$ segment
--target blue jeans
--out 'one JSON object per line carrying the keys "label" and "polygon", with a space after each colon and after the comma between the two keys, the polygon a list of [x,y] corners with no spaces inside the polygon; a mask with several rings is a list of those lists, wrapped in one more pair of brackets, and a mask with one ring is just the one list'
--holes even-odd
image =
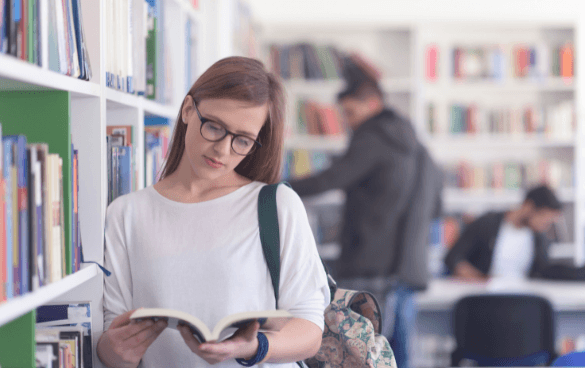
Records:
{"label": "blue jeans", "polygon": [[414,298],[414,291],[408,287],[403,285],[399,285],[386,295],[383,317],[383,334],[388,340],[393,350],[398,368],[409,368],[409,354],[411,350],[412,339],[416,331],[416,304]]}

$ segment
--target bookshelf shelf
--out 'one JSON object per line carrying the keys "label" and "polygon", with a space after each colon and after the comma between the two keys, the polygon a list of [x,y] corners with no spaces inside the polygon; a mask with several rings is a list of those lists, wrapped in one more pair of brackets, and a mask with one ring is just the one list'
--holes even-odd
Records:
{"label": "bookshelf shelf", "polygon": [[573,79],[552,78],[541,81],[535,80],[505,80],[499,81],[479,80],[475,81],[471,80],[451,80],[447,82],[440,82],[434,83],[428,82],[425,87],[429,94],[438,93],[444,93],[447,91],[454,94],[464,94],[470,92],[492,93],[509,92],[530,92],[565,91],[569,92],[574,91],[575,87]]}
{"label": "bookshelf shelf", "polygon": [[178,115],[179,110],[180,106],[174,107],[163,105],[159,103],[143,98],[141,98],[141,106],[145,112],[174,120]]}
{"label": "bookshelf shelf", "polygon": [[23,315],[40,306],[53,300],[90,280],[98,274],[98,269],[95,264],[91,264],[72,274],[56,282],[43,287],[33,292],[12,299],[0,305],[0,325],[7,323]]}
{"label": "bookshelf shelf", "polygon": [[81,80],[64,75],[45,69],[33,64],[19,60],[14,57],[0,53],[0,90],[12,90],[10,91],[23,90],[27,91],[34,90],[59,90],[68,91],[77,96],[81,97],[88,96],[98,97],[102,94],[99,84]]}
{"label": "bookshelf shelf", "polygon": [[[323,96],[334,97],[343,87],[343,81],[338,79],[311,80],[301,79],[290,79],[285,80],[285,84],[291,96],[300,96],[304,95],[315,96]],[[411,92],[413,88],[411,78],[384,78],[381,82],[384,91],[389,93],[396,92]]]}
{"label": "bookshelf shelf", "polygon": [[[446,210],[451,211],[466,210],[477,207],[485,208],[489,206],[493,206],[500,207],[504,206],[508,207],[522,202],[525,193],[521,190],[504,189],[500,190],[488,189],[472,189],[444,188],[443,197]],[[562,188],[557,190],[558,197],[561,202],[568,203],[572,202],[576,200],[575,190],[571,188]]]}
{"label": "bookshelf shelf", "polygon": [[433,149],[465,150],[478,148],[495,149],[511,148],[515,149],[528,148],[564,148],[562,147],[570,148],[574,147],[576,143],[574,138],[568,139],[557,139],[526,135],[527,134],[509,135],[467,135],[463,134],[459,135],[455,135],[432,136],[427,140],[427,144]]}
{"label": "bookshelf shelf", "polygon": [[285,139],[285,149],[296,149],[319,150],[327,151],[335,153],[340,153],[347,147],[348,139],[346,136],[333,136],[329,137],[321,136],[299,135],[295,135]]}
{"label": "bookshelf shelf", "polygon": [[108,104],[111,108],[125,108],[129,107],[141,109],[146,113],[148,113],[172,119],[176,118],[179,108],[166,105],[147,99],[143,97],[130,94],[107,88],[106,91],[106,96]]}

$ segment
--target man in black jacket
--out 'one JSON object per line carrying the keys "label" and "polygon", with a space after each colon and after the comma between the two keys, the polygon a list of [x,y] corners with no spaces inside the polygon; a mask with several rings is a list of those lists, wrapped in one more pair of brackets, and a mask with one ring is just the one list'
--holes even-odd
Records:
{"label": "man in black jacket", "polygon": [[348,124],[353,132],[347,151],[327,169],[309,178],[290,182],[293,189],[301,196],[313,195],[332,189],[344,189],[346,196],[341,238],[341,256],[335,268],[338,284],[343,288],[371,291],[385,305],[383,331],[390,341],[399,367],[408,368],[407,356],[409,336],[414,330],[414,309],[413,290],[425,288],[428,280],[427,254],[430,220],[437,215],[442,185],[441,174],[426,150],[418,141],[411,123],[383,105],[383,95],[376,81],[364,75],[354,76],[348,79],[348,87],[337,96]]}
{"label": "man in black jacket", "polygon": [[447,255],[445,259],[446,266],[452,275],[470,280],[485,280],[489,277],[531,277],[538,278],[579,280],[585,277],[584,269],[551,264],[548,255],[550,241],[544,234],[562,215],[562,205],[551,190],[545,186],[539,186],[528,192],[521,206],[508,212],[487,213],[468,225]]}

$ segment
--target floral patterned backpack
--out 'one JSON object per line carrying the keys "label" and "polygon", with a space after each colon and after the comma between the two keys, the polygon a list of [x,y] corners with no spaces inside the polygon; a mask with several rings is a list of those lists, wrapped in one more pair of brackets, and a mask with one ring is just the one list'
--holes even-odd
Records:
{"label": "floral patterned backpack", "polygon": [[[331,292],[331,304],[324,310],[325,327],[319,352],[313,357],[303,362],[297,362],[300,367],[308,366],[312,368],[396,368],[396,363],[393,352],[386,338],[381,333],[381,317],[379,305],[372,294],[365,292],[337,289],[335,282],[329,274],[325,266]],[[265,258],[269,269],[275,293],[277,310],[278,305],[280,270],[280,242],[276,200],[278,183],[264,186],[260,191],[258,205],[260,236]]]}

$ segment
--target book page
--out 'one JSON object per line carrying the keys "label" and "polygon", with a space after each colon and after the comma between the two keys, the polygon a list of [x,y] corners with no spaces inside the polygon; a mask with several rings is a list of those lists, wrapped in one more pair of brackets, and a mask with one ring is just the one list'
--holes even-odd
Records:
{"label": "book page", "polygon": [[150,318],[156,321],[159,319],[164,319],[168,322],[168,327],[175,329],[180,325],[188,325],[196,338],[201,342],[209,341],[210,339],[211,333],[209,329],[202,321],[187,313],[180,311],[170,309],[158,308],[141,308],[134,312],[130,317],[130,319],[135,319],[138,321],[148,318]]}

